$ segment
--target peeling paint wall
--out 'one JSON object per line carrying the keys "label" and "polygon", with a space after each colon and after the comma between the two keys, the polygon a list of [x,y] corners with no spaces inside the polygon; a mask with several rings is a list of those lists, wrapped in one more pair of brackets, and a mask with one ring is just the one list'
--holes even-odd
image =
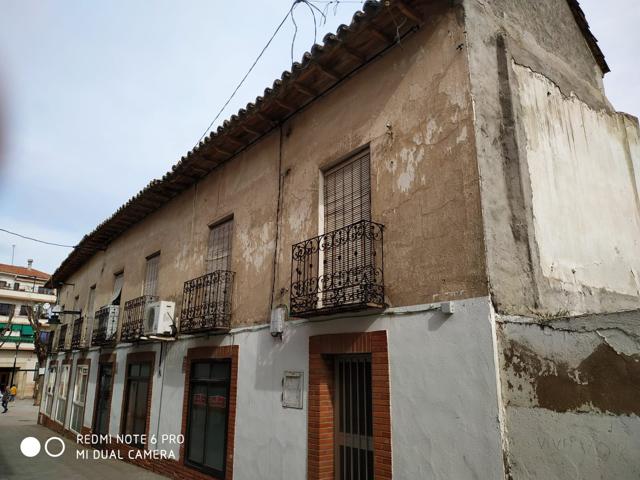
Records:
{"label": "peeling paint wall", "polygon": [[541,324],[537,320],[524,317],[497,316],[501,385],[505,416],[507,452],[511,475],[516,479],[525,478],[635,479],[640,477],[640,334],[640,311],[626,313],[554,319]]}
{"label": "peeling paint wall", "polygon": [[602,74],[565,1],[547,0],[529,2],[465,0],[469,66],[475,119],[475,129],[489,285],[494,304],[500,313],[546,316],[564,312],[578,314],[634,309],[640,307],[640,284],[638,277],[640,242],[640,204],[638,193],[639,143],[640,130],[636,118],[613,111],[603,89]]}
{"label": "peeling paint wall", "polygon": [[[160,298],[181,303],[183,282],[203,274],[208,225],[233,214],[232,269],[236,272],[232,316],[234,326],[268,322],[273,284],[275,304],[288,303],[292,245],[318,235],[319,172],[367,144],[371,153],[372,219],[385,225],[384,260],[387,301],[392,307],[487,295],[477,172],[471,135],[473,114],[469,88],[461,10],[441,1],[423,3],[425,24],[418,32],[405,38],[402,43],[297,114],[267,136],[130,229],[79,269],[62,290],[60,302],[69,306],[78,295],[80,307],[86,308],[89,287],[97,285],[96,308],[110,300],[114,273],[124,269],[123,302],[141,295],[146,256],[161,250],[158,285]],[[282,183],[280,210],[278,216],[278,183]],[[274,254],[277,258],[274,282]]]}
{"label": "peeling paint wall", "polygon": [[[640,305],[640,199],[637,173],[640,169],[640,156],[633,156],[638,149],[638,121],[626,115],[593,109],[574,95],[567,96],[548,77],[514,63],[513,70],[520,101],[519,121],[523,135],[523,144],[531,187],[531,207],[533,218],[533,233],[541,277],[539,283],[551,289],[577,295],[560,304],[560,309],[581,312],[597,309],[590,298],[597,290],[620,294],[619,309]],[[622,297],[631,297],[625,302]]]}

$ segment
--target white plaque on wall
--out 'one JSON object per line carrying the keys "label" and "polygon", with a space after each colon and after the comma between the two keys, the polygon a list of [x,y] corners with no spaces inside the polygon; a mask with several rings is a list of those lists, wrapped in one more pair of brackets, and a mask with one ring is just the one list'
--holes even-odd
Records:
{"label": "white plaque on wall", "polygon": [[282,381],[282,404],[284,408],[290,408],[303,409],[303,400],[304,376],[303,372],[285,371]]}

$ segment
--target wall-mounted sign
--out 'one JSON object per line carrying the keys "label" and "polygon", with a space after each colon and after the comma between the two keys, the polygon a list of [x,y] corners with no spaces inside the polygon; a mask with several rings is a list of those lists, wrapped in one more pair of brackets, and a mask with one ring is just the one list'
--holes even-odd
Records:
{"label": "wall-mounted sign", "polygon": [[284,408],[290,408],[303,409],[303,404],[304,373],[301,372],[285,371],[282,381],[282,404]]}

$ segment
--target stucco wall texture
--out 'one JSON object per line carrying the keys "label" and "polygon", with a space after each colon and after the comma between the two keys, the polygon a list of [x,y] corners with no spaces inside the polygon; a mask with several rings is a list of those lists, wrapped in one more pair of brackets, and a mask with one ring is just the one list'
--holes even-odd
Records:
{"label": "stucco wall texture", "polygon": [[[121,235],[74,274],[62,290],[60,303],[70,306],[77,295],[81,306],[86,304],[90,285],[97,285],[96,307],[107,304],[113,287],[113,274],[124,269],[123,302],[141,295],[146,256],[160,250],[159,297],[180,303],[184,281],[203,274],[208,225],[233,214],[232,269],[236,272],[232,316],[233,326],[263,323],[269,318],[276,249],[274,304],[288,303],[292,244],[318,235],[319,180],[322,170],[367,145],[371,154],[372,220],[385,225],[385,283],[388,305],[395,306],[486,295],[479,190],[474,154],[472,112],[465,53],[459,47],[465,40],[458,10],[434,6],[424,28],[404,40],[402,44],[296,116],[248,150],[208,175],[198,184]],[[282,183],[280,209],[278,213],[278,180]]]}
{"label": "stucco wall texture", "polygon": [[[90,285],[97,285],[96,307],[110,300],[114,273],[124,269],[123,301],[141,295],[146,256],[160,250],[159,297],[180,304],[183,282],[203,273],[208,225],[233,214],[234,222],[232,269],[236,272],[232,316],[233,327],[266,324],[272,304],[288,303],[291,245],[319,234],[320,172],[366,145],[371,151],[372,220],[386,225],[384,247],[386,300],[392,308],[487,296],[491,309],[479,310],[449,336],[444,334],[451,324],[428,315],[408,318],[343,319],[301,328],[325,333],[343,330],[336,324],[347,321],[350,329],[385,328],[390,332],[394,474],[399,478],[639,478],[640,411],[638,326],[640,255],[640,130],[636,118],[615,112],[605,96],[601,72],[565,0],[430,1],[422,28],[360,72],[122,235],[72,276],[60,294],[60,303],[85,305]],[[239,389],[273,398],[275,377],[269,368],[293,368],[305,360],[305,342],[276,347],[263,330],[242,332]],[[252,447],[237,453],[245,464],[247,478],[259,471],[248,452],[267,463],[277,479],[286,466],[302,479],[302,463],[278,463],[268,454],[301,447],[302,441],[292,446],[282,433],[269,439],[254,436],[254,426],[268,430],[270,410],[257,400],[239,394],[237,439]],[[164,396],[180,398],[180,375],[169,374]],[[305,432],[304,415],[292,413],[287,421],[298,436]],[[505,457],[495,464],[493,447],[496,427]],[[473,439],[463,458],[446,448]],[[160,419],[161,428],[174,429],[179,416]],[[178,363],[180,342],[166,355]],[[205,341],[236,342],[233,335]],[[158,421],[157,406],[152,407],[152,424]],[[477,462],[482,455],[489,459],[480,469]],[[479,378],[467,375],[481,367]],[[492,415],[498,426],[480,415]],[[413,364],[416,374],[403,370]],[[122,402],[115,391],[114,406]]]}

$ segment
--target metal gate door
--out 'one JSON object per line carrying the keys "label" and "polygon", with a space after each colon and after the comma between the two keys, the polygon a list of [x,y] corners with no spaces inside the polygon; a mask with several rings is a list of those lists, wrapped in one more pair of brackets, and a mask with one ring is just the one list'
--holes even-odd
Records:
{"label": "metal gate door", "polygon": [[343,355],[335,358],[335,464],[336,480],[370,480],[374,478],[373,468],[372,407],[371,376],[371,355]]}

